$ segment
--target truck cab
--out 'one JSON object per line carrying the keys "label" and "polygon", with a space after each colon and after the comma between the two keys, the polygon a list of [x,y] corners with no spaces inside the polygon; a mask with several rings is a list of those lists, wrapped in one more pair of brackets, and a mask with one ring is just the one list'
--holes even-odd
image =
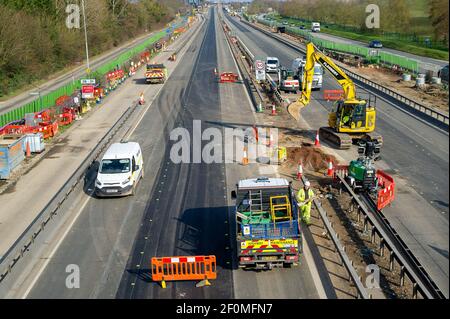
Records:
{"label": "truck cab", "polygon": [[157,83],[162,84],[166,81],[168,74],[166,66],[163,64],[147,64],[146,69],[145,78],[146,76],[146,82],[149,83]]}
{"label": "truck cab", "polygon": [[236,202],[235,211],[236,225],[237,255],[240,268],[271,269],[275,267],[288,267],[298,264],[301,251],[301,236],[299,226],[299,220],[295,195],[290,183],[284,178],[275,178],[260,177],[240,180],[236,186],[236,190],[232,192],[232,197]]}
{"label": "truck cab", "polygon": [[312,32],[320,32],[320,23],[318,22],[312,22],[311,29]]}
{"label": "truck cab", "polygon": [[278,71],[278,82],[280,91],[288,92],[292,92],[295,94],[299,89],[299,81],[295,74],[292,70],[281,67]]}
{"label": "truck cab", "polygon": [[[311,89],[314,90],[319,90],[322,88],[323,84],[323,78],[324,70],[322,66],[318,63],[314,63],[314,70]],[[294,59],[292,65],[292,70],[294,70],[296,77],[299,81],[301,86],[301,84],[303,77],[304,68],[306,63],[306,57],[305,56]]]}

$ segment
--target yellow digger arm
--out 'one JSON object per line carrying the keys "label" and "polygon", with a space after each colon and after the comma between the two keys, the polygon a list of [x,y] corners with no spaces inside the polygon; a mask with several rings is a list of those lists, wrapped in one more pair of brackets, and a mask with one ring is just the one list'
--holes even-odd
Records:
{"label": "yellow digger arm", "polygon": [[322,65],[336,80],[341,86],[343,88],[345,100],[353,100],[355,97],[355,86],[352,80],[329,58],[315,48],[314,44],[310,42],[306,46],[306,59],[305,70],[303,74],[301,96],[298,101],[306,105],[310,102],[312,84],[314,72],[314,66],[316,62]]}

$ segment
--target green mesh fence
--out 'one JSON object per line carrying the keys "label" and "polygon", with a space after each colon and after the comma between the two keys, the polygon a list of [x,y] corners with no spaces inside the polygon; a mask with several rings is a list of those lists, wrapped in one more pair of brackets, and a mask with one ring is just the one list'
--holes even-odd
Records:
{"label": "green mesh fence", "polygon": [[[371,63],[384,64],[389,66],[396,65],[414,73],[418,73],[419,69],[419,62],[415,60],[406,58],[404,57],[386,52],[378,51],[377,55],[370,54],[370,49],[362,46],[349,44],[339,43],[327,40],[320,39],[312,35],[310,31],[292,27],[286,27],[286,31],[291,34],[297,35],[302,37],[306,40],[312,42],[320,49],[326,49],[338,52],[354,54],[362,57]],[[257,17],[257,21],[262,24],[270,27],[277,26],[279,23],[275,21],[268,21]]]}
{"label": "green mesh fence", "polygon": [[[81,88],[80,77],[72,83],[63,86],[47,94],[43,95],[35,100],[22,106],[8,112],[4,114],[0,115],[0,128],[8,123],[24,118],[25,114],[37,112],[55,105],[56,100],[63,95],[71,95],[76,90],[80,90]],[[93,73],[97,73],[103,76],[110,71],[114,69],[117,65],[122,66],[134,56],[144,51],[148,47],[167,35],[166,31],[160,31],[149,38],[140,44],[107,63],[93,70]],[[186,25],[186,19],[181,22],[173,25],[173,29],[175,29]]]}

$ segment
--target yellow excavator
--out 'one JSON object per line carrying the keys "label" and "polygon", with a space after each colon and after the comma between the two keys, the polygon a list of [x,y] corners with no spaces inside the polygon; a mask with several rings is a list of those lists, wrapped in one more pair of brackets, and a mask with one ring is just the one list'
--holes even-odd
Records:
{"label": "yellow excavator", "polygon": [[343,98],[334,105],[333,110],[329,113],[328,122],[329,127],[321,127],[319,130],[319,136],[324,140],[328,140],[342,149],[349,149],[353,143],[363,139],[365,140],[370,139],[382,144],[382,137],[375,132],[376,111],[374,106],[371,106],[371,100],[360,99],[356,97],[356,92],[354,83],[333,61],[318,50],[311,42],[306,45],[306,63],[303,70],[301,88],[301,97],[295,102],[291,104],[288,108],[289,113],[298,120],[300,108],[309,104],[311,97],[311,93],[315,63],[320,63],[324,68],[330,72],[343,89]]}

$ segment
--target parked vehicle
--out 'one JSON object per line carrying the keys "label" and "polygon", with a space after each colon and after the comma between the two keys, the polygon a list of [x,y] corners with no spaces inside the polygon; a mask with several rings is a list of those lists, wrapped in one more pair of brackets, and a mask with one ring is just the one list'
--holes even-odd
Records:
{"label": "parked vehicle", "polygon": [[266,60],[266,72],[269,73],[277,73],[280,65],[279,60],[277,57],[267,57]]}
{"label": "parked vehicle", "polygon": [[449,65],[447,65],[438,71],[438,77],[440,77],[442,81],[448,83],[449,81]]}
{"label": "parked vehicle", "polygon": [[299,221],[298,210],[294,192],[290,182],[282,178],[274,178],[261,177],[250,179],[240,180],[237,185],[237,189],[230,195],[236,201],[235,216],[236,220],[235,229],[236,233],[238,266],[244,268],[269,269],[275,267],[289,267],[293,265],[298,265],[301,251],[302,239],[299,227]]}
{"label": "parked vehicle", "polygon": [[314,32],[320,32],[320,23],[318,22],[312,22],[311,31]]}
{"label": "parked vehicle", "polygon": [[[322,66],[318,63],[314,63],[314,71],[312,85],[311,89],[315,90],[319,90],[322,88],[323,82],[323,78],[324,70]],[[301,86],[301,83],[303,79],[303,75],[304,69],[306,62],[306,57],[304,56],[294,59],[292,65],[292,69],[294,72],[296,77],[299,81]]]}
{"label": "parked vehicle", "polygon": [[278,26],[277,29],[277,33],[285,33],[286,31],[286,27],[284,26]]}
{"label": "parked vehicle", "polygon": [[165,82],[167,78],[168,74],[166,66],[163,64],[147,64],[146,69],[146,73],[145,75],[147,84],[148,83],[159,83],[161,84]]}
{"label": "parked vehicle", "polygon": [[299,82],[298,78],[295,77],[295,75],[294,71],[281,67],[278,71],[278,86],[280,91],[284,91],[285,93],[289,92],[293,92],[295,94],[299,89]]}
{"label": "parked vehicle", "polygon": [[135,142],[123,142],[112,144],[108,149],[101,160],[95,184],[95,194],[99,197],[133,195],[138,182],[144,175],[142,151],[139,144]]}
{"label": "parked vehicle", "polygon": [[374,48],[383,48],[383,45],[381,41],[377,40],[373,40],[369,42],[369,47]]}

